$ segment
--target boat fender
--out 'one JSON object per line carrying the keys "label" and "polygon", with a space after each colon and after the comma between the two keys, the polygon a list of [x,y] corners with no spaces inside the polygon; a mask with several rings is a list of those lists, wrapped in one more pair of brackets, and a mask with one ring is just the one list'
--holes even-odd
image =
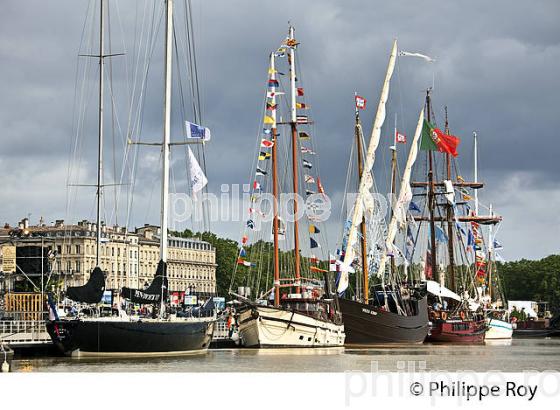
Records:
{"label": "boat fender", "polygon": [[257,319],[259,316],[259,312],[255,309],[254,308],[251,312],[251,316],[253,319]]}
{"label": "boat fender", "polygon": [[466,316],[464,311],[462,311],[461,310],[460,315],[461,320],[465,320]]}
{"label": "boat fender", "polygon": [[442,313],[441,311],[441,319],[445,321],[446,319],[447,321],[448,314],[447,316],[447,312],[443,311]]}
{"label": "boat fender", "polygon": [[1,368],[1,372],[3,372],[8,373],[10,370],[10,366],[8,362],[6,361],[5,360],[2,364]]}

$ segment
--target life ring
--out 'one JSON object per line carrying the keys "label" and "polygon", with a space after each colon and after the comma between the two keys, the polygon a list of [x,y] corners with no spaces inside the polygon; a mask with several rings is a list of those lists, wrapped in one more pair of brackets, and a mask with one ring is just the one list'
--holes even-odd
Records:
{"label": "life ring", "polygon": [[443,311],[441,313],[441,319],[445,321],[446,319],[447,321],[447,312]]}
{"label": "life ring", "polygon": [[466,316],[464,311],[461,311],[459,315],[461,319],[461,320],[465,320]]}

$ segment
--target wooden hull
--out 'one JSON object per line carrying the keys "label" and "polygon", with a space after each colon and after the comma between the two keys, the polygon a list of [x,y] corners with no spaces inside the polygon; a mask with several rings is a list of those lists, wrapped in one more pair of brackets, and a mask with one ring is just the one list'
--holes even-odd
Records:
{"label": "wooden hull", "polygon": [[194,320],[175,320],[171,321],[153,320],[132,321],[128,320],[92,320],[84,319],[47,321],[47,330],[55,345],[66,355],[81,356],[162,356],[203,352],[207,350],[212,338],[215,320],[213,318]]}
{"label": "wooden hull", "polygon": [[344,345],[345,334],[343,325],[338,325],[332,322],[320,320],[303,314],[284,309],[266,306],[256,306],[240,312],[238,318],[240,339],[243,346],[248,347],[274,348],[289,347],[339,347]]}
{"label": "wooden hull", "polygon": [[438,320],[433,322],[430,329],[430,333],[427,338],[427,342],[442,343],[480,344],[484,342],[486,332],[487,328],[485,320],[480,320],[476,321],[472,320],[462,320]]}
{"label": "wooden hull", "polygon": [[339,299],[346,335],[345,346],[363,346],[385,344],[418,344],[424,341],[428,333],[428,318],[426,297],[416,301],[416,316],[404,316],[391,312],[386,312],[375,307],[358,302],[344,299]]}

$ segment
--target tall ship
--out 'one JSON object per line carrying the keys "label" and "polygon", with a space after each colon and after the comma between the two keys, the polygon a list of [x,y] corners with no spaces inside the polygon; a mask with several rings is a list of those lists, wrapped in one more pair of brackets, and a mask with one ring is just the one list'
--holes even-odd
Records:
{"label": "tall ship", "polygon": [[189,354],[205,352],[210,344],[215,322],[215,315],[212,309],[206,309],[195,317],[171,311],[168,305],[168,275],[167,271],[168,251],[169,147],[180,143],[170,141],[171,119],[171,85],[173,17],[173,0],[165,0],[165,25],[163,135],[162,142],[149,144],[161,147],[162,152],[160,221],[161,225],[159,262],[152,283],[145,289],[121,288],[121,296],[133,303],[151,307],[151,316],[128,316],[124,310],[119,310],[118,314],[107,317],[101,314],[98,307],[105,289],[105,276],[100,266],[101,230],[101,194],[103,187],[103,125],[104,59],[108,57],[104,47],[104,36],[105,0],[99,0],[100,7],[99,50],[99,94],[97,183],[96,264],[85,285],[67,288],[66,296],[80,306],[82,313],[74,317],[59,317],[55,307],[51,309],[52,317],[47,323],[47,330],[53,342],[64,354],[80,356],[125,356]]}
{"label": "tall ship", "polygon": [[[424,114],[420,112],[417,126],[400,184],[400,191],[392,204],[389,224],[377,214],[377,207],[372,197],[374,186],[373,167],[386,113],[385,107],[389,94],[389,87],[397,56],[397,41],[394,41],[367,151],[364,157],[363,150],[364,138],[358,109],[364,108],[365,101],[356,95],[355,128],[355,143],[352,152],[356,152],[356,158],[350,158],[350,168],[355,162],[358,179],[356,200],[351,204],[346,204],[350,216],[345,223],[342,245],[337,252],[337,270],[339,274],[337,285],[346,333],[346,346],[365,346],[379,344],[397,344],[422,343],[428,334],[428,318],[425,286],[418,280],[413,280],[406,270],[406,260],[396,252],[395,241],[398,233],[406,230],[410,197],[410,173],[417,156],[420,133]],[[395,141],[392,147],[391,192],[397,192],[397,131],[395,126]],[[349,292],[349,279],[351,275],[355,278],[354,292]],[[352,189],[353,184],[347,180],[347,189]],[[403,260],[401,267],[397,267],[397,260]]]}
{"label": "tall ship", "polygon": [[[310,107],[306,101],[302,75],[296,60],[296,52],[300,43],[294,38],[294,28],[290,26],[288,36],[277,50],[270,55],[266,93],[263,106],[264,124],[257,137],[257,157],[252,170],[251,189],[246,223],[240,243],[230,292],[241,304],[238,310],[239,337],[242,345],[248,347],[331,347],[344,345],[345,334],[340,310],[327,265],[328,251],[321,205],[328,201],[319,173]],[[284,107],[288,113],[282,115]]]}
{"label": "tall ship", "polygon": [[473,198],[484,185],[480,181],[468,182],[461,176],[458,163],[454,159],[458,154],[457,148],[461,140],[450,133],[446,106],[445,111],[445,127],[443,131],[439,128],[432,108],[431,93],[429,88],[426,94],[426,118],[424,122],[420,147],[426,152],[425,172],[426,180],[413,182],[411,186],[416,189],[412,199],[416,201],[414,217],[416,235],[411,235],[411,243],[415,244],[414,251],[420,258],[420,266],[426,281],[429,295],[429,304],[430,332],[426,341],[433,342],[460,343],[475,344],[484,342],[487,326],[481,290],[487,282],[487,275],[480,245],[482,238],[481,225],[493,225],[502,221],[499,215],[479,215],[477,206],[472,208]]}

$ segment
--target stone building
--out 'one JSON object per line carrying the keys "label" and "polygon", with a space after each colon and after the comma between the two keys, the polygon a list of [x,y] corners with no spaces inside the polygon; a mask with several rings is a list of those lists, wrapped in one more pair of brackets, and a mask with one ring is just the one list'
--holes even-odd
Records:
{"label": "stone building", "polygon": [[[49,265],[54,274],[60,274],[65,286],[77,286],[85,283],[96,264],[96,225],[86,220],[70,226],[59,220],[51,225],[41,224],[30,226],[26,217],[16,227],[4,226],[0,231],[0,246],[15,245],[22,261],[27,259],[26,271],[21,271],[19,261],[16,273],[4,273],[6,289],[14,285],[14,280],[22,280],[27,276],[32,280],[41,276],[41,245],[43,245],[43,255],[49,258]],[[135,288],[142,288],[151,281],[155,273],[159,259],[159,227],[148,225],[130,232],[124,227],[103,225],[100,252],[100,266],[106,274],[106,289],[119,289],[124,286]],[[214,294],[216,290],[216,278],[215,249],[208,243],[195,238],[168,237],[168,262],[169,290],[173,292],[188,291],[205,294]]]}

